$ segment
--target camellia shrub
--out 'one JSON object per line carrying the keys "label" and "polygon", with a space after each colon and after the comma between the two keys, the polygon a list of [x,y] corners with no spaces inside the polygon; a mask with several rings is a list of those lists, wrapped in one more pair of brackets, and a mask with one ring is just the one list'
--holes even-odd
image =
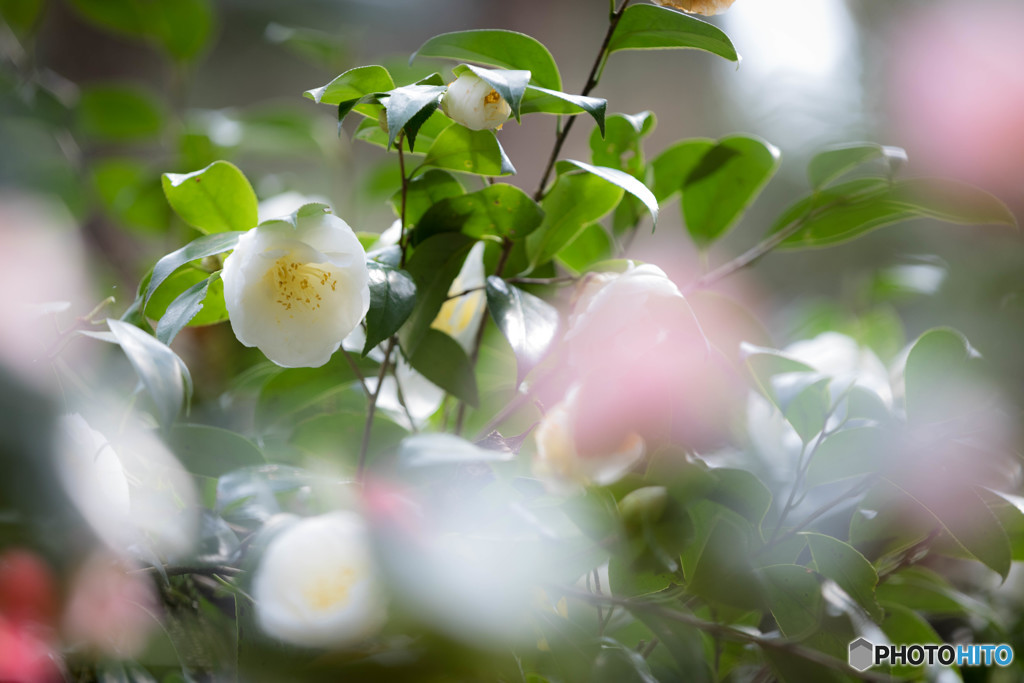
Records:
{"label": "camellia shrub", "polygon": [[[349,224],[346,207],[299,199],[270,216],[241,168],[224,159],[161,177],[163,199],[192,233],[151,265],[133,298],[106,302],[68,328],[38,357],[61,377],[61,393],[22,367],[3,370],[4,469],[0,577],[0,679],[16,681],[333,681],[338,680],[659,681],[1018,680],[1022,668],[998,658],[981,667],[899,659],[863,666],[850,645],[1020,644],[1020,624],[991,596],[1024,553],[1024,517],[1013,421],[983,356],[943,320],[884,362],[865,342],[831,329],[776,345],[754,315],[717,290],[734,274],[778,250],[837,248],[873,230],[921,217],[959,224],[1016,224],[1007,207],[981,189],[945,180],[900,177],[907,158],[900,148],[854,141],[816,153],[807,167],[807,194],[773,217],[756,200],[779,166],[780,150],[752,135],[680,140],[663,149],[645,148],[656,114],[592,95],[607,62],[623,50],[692,49],[735,63],[738,51],[723,30],[692,15],[724,11],[732,2],[625,2],[611,8],[603,40],[581,92],[568,89],[548,48],[527,35],[495,28],[436,35],[412,52],[413,62],[442,70],[406,83],[381,65],[358,66],[305,93],[326,120],[392,165],[394,225],[380,235]],[[659,214],[678,200],[689,237],[704,255],[749,211],[769,226],[762,239],[687,281],[674,282],[658,264],[623,258],[634,234],[658,228]],[[545,114],[555,131],[540,183],[530,190],[509,182],[521,160],[499,142],[502,125]],[[193,54],[177,21],[203,3],[170,11],[145,39],[181,61]],[[561,148],[572,130],[590,126],[590,158],[564,158]],[[127,398],[105,390],[100,378],[118,363],[132,372]],[[124,354],[92,372],[75,353],[99,354],[113,344]],[[228,349],[202,341],[212,324],[234,333]],[[112,20],[94,3],[77,3],[99,25]],[[227,381],[212,391],[202,377],[215,369]],[[128,189],[128,172],[109,181]]]}

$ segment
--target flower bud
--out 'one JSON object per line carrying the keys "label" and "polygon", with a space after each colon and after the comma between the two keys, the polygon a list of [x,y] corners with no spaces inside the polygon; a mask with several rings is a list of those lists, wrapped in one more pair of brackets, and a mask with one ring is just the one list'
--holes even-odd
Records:
{"label": "flower bud", "polygon": [[440,107],[445,114],[455,121],[472,130],[500,129],[511,113],[511,107],[487,82],[471,72],[466,72],[459,76],[448,88],[441,100]]}
{"label": "flower bud", "polygon": [[361,518],[353,512],[340,511],[297,521],[274,537],[267,546],[254,576],[253,591],[259,626],[269,635],[295,645],[313,647],[337,647],[355,643],[374,634],[384,623],[386,616],[384,599],[381,594],[366,528]]}
{"label": "flower bud", "polygon": [[644,521],[655,522],[661,519],[665,512],[670,499],[666,488],[661,486],[647,486],[632,491],[621,499],[618,504],[621,516],[626,525],[632,527],[639,527]]}
{"label": "flower bud", "polygon": [[286,221],[274,221],[255,227],[240,238],[234,251],[225,261],[223,275],[225,303],[233,331],[242,345],[257,347],[272,361],[284,367],[320,367],[326,363],[344,339],[362,320],[369,308],[370,298],[364,250],[353,231],[343,220],[329,213],[297,216],[295,226]]}
{"label": "flower bud", "polygon": [[710,16],[726,10],[733,4],[734,0],[655,0],[656,3],[662,6],[668,6],[685,12]]}

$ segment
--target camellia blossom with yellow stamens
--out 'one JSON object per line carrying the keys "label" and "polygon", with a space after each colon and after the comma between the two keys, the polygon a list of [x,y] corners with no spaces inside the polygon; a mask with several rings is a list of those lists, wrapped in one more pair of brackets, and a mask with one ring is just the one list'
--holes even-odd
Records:
{"label": "camellia blossom with yellow stamens", "polygon": [[386,603],[380,588],[366,527],[360,516],[351,511],[339,511],[296,521],[272,539],[264,552],[254,577],[253,592],[258,623],[264,632],[287,643],[311,647],[334,648],[356,643],[375,634],[386,621]]}
{"label": "camellia blossom with yellow stamens", "polygon": [[225,302],[232,328],[239,341],[247,346],[259,348],[272,362],[284,367],[320,367],[327,362],[346,336],[359,324],[368,311],[370,299],[365,252],[349,225],[329,212],[315,213],[299,210],[294,221],[277,220],[264,223],[243,235],[232,254],[226,259],[222,276]]}
{"label": "camellia blossom with yellow stamens", "polygon": [[734,0],[655,0],[656,3],[662,6],[667,6],[684,11],[684,12],[708,16],[717,14],[726,10],[733,4]]}
{"label": "camellia blossom with yellow stamens", "polygon": [[440,107],[445,114],[455,121],[472,130],[500,129],[511,113],[511,107],[490,84],[471,72],[465,72],[449,85],[441,100]]}

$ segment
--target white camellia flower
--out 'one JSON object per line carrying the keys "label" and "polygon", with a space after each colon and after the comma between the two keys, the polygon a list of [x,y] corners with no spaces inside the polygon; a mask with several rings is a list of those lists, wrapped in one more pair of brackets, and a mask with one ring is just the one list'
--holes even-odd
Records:
{"label": "white camellia flower", "polygon": [[455,121],[472,130],[500,129],[511,113],[511,107],[487,82],[471,72],[465,72],[449,85],[441,100],[440,107],[445,114]]}
{"label": "white camellia flower", "polygon": [[91,427],[78,413],[63,416],[58,422],[55,442],[58,470],[64,488],[70,499],[101,540],[114,550],[123,553],[140,544],[147,546],[159,556],[170,558],[183,556],[191,551],[198,525],[196,495],[192,479],[165,445],[150,431],[139,425],[130,425],[113,444],[101,433]]}
{"label": "white camellia flower", "polygon": [[644,440],[635,433],[629,434],[620,444],[612,445],[604,452],[584,455],[579,453],[575,442],[574,433],[576,417],[575,408],[579,393],[578,388],[574,387],[561,402],[550,409],[543,417],[534,434],[537,450],[532,463],[533,473],[553,492],[567,495],[589,485],[608,485],[620,479],[643,457],[645,450]]}
{"label": "white camellia flower", "polygon": [[378,582],[367,530],[361,517],[351,511],[338,511],[296,521],[272,539],[264,552],[254,577],[253,594],[259,626],[269,635],[294,645],[330,648],[355,643],[375,634],[386,621],[386,604]]}
{"label": "white camellia flower", "polygon": [[663,6],[668,6],[689,13],[699,14],[708,16],[723,12],[731,6],[735,0],[655,0],[656,3]]}
{"label": "white camellia flower", "polygon": [[369,308],[370,298],[364,249],[352,229],[341,219],[315,204],[299,210],[292,221],[276,220],[262,224],[243,235],[232,253],[225,261],[223,275],[225,302],[233,332],[242,344],[259,348],[270,360],[284,367],[318,367],[324,365],[346,337],[362,320]]}

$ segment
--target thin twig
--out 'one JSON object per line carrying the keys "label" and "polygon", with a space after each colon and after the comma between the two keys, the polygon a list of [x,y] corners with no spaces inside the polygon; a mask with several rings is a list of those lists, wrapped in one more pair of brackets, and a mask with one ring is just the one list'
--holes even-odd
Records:
{"label": "thin twig", "polygon": [[348,351],[341,347],[341,350],[350,367],[358,379],[366,396],[369,397],[371,393],[365,380],[365,377],[353,358],[351,356]]}
{"label": "thin twig", "polygon": [[[606,57],[607,48],[627,6],[630,4],[631,0],[623,0],[621,6],[610,17],[609,26],[602,43],[596,59],[593,64],[585,85],[581,92],[581,96],[587,96],[599,82],[599,70]],[[539,201],[543,195],[548,180],[557,160],[563,145],[574,123],[576,116],[569,116],[563,128],[558,133],[551,153],[537,189],[533,197],[535,201]]]}
{"label": "thin twig", "polygon": [[389,365],[391,355],[395,345],[395,338],[391,337],[388,342],[377,379],[377,384],[373,393],[370,397],[360,450],[357,472],[357,480],[362,481],[365,467],[365,462],[368,450],[371,432],[377,404]]}

